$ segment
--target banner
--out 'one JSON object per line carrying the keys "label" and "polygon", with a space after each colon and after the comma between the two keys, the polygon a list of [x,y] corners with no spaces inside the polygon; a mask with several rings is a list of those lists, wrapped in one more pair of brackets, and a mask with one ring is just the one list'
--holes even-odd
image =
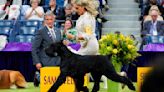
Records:
{"label": "banner", "polygon": [[152,69],[149,67],[138,67],[137,70],[137,88],[138,86],[137,92],[140,92],[141,86],[143,83],[145,75]]}
{"label": "banner", "polygon": [[[58,67],[43,67],[45,68],[41,68],[40,75],[41,73],[40,80],[40,92],[48,92],[48,91],[50,88],[56,81],[60,73],[60,68]],[[71,77],[67,77],[65,83],[62,84],[57,91],[58,92],[73,92],[75,91],[75,87],[73,79]],[[84,81],[84,85],[87,86],[89,82],[88,74],[87,76],[86,74]]]}

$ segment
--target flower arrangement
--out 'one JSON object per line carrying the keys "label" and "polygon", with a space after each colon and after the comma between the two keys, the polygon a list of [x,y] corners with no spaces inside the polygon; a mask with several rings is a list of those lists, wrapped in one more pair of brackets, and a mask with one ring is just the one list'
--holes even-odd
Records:
{"label": "flower arrangement", "polygon": [[137,57],[141,55],[136,51],[138,50],[136,46],[133,44],[135,44],[134,40],[131,39],[130,36],[125,36],[122,34],[115,34],[111,33],[109,34],[108,34],[104,36],[102,36],[102,37],[99,41],[99,47],[100,45],[99,53],[102,55],[112,55],[112,63],[115,64],[119,63],[122,64],[127,64],[134,60]]}

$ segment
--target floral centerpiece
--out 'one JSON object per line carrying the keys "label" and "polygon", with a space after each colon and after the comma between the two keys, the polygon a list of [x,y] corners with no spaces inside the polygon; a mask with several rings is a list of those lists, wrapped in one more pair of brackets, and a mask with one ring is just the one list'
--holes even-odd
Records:
{"label": "floral centerpiece", "polygon": [[109,34],[108,34],[104,36],[101,36],[103,37],[99,40],[100,50],[99,48],[99,53],[102,55],[112,55],[112,62],[114,65],[117,64],[127,64],[134,60],[137,57],[141,55],[138,53],[137,52],[138,49],[137,48],[134,44],[135,44],[134,40],[131,39],[130,36],[125,36],[122,34],[115,34],[111,33]]}
{"label": "floral centerpiece", "polygon": [[[139,52],[138,54],[137,51],[138,50],[137,47],[133,44],[135,44],[135,41],[130,38],[130,36],[125,36],[122,34],[116,34],[110,33],[112,34],[108,34],[104,36],[102,36],[102,37],[99,41],[99,47],[100,45],[99,53],[102,55],[110,55],[112,56],[111,60],[117,72],[120,72],[121,68],[123,64],[125,65],[130,63],[135,60],[136,57],[140,56]],[[110,80],[108,80],[108,92],[119,92],[119,84],[114,82]]]}

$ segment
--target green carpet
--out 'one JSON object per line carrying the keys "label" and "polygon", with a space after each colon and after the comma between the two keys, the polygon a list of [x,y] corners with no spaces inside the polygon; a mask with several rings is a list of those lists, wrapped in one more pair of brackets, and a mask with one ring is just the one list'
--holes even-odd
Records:
{"label": "green carpet", "polygon": [[[28,88],[24,89],[6,89],[0,90],[0,92],[40,92],[40,88],[39,87],[35,87],[34,88],[33,83],[28,83]],[[137,91],[132,91],[127,88],[127,85],[122,91],[121,87],[119,92],[135,92]],[[101,83],[100,87],[101,87],[99,92],[107,92],[107,90],[103,88],[103,84]],[[90,92],[93,85],[93,83],[91,83],[89,84]],[[136,85],[136,84],[135,83],[135,85]]]}

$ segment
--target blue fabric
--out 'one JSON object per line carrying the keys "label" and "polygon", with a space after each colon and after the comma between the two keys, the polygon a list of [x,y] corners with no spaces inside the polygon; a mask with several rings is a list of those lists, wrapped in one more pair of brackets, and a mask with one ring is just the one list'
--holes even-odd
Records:
{"label": "blue fabric", "polygon": [[64,5],[64,0],[56,0],[57,5],[61,7],[65,6]]}
{"label": "blue fabric", "polygon": [[99,0],[100,7],[102,7],[102,0]]}
{"label": "blue fabric", "polygon": [[163,0],[156,0],[158,5],[161,5],[162,1]]}
{"label": "blue fabric", "polygon": [[44,4],[45,2],[45,6],[49,6],[49,1],[51,0],[45,0]]}
{"label": "blue fabric", "polygon": [[40,74],[37,70],[35,73],[36,77],[40,84]]}

